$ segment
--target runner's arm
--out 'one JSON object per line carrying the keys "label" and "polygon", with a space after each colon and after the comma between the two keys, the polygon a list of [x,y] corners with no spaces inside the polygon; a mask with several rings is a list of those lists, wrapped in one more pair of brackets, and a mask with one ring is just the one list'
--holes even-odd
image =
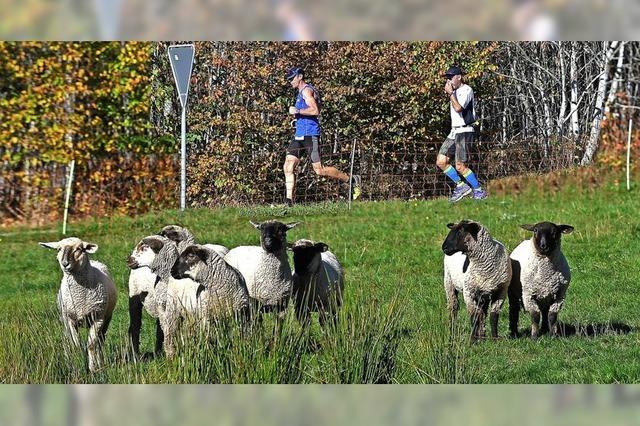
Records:
{"label": "runner's arm", "polygon": [[302,94],[305,101],[308,106],[303,109],[299,109],[298,112],[300,115],[311,116],[315,116],[319,115],[319,108],[317,103],[313,95],[313,90],[307,87],[303,90]]}

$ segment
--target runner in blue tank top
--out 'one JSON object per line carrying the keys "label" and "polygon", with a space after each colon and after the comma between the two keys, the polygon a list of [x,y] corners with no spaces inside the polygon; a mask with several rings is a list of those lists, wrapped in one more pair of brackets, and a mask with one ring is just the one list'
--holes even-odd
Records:
{"label": "runner in blue tank top", "polygon": [[[295,67],[289,70],[286,76],[292,87],[298,90],[298,95],[294,106],[289,107],[289,113],[295,116],[295,135],[287,149],[286,159],[283,168],[285,176],[286,194],[286,203],[289,207],[293,205],[295,183],[295,173],[301,157],[305,149],[311,160],[313,169],[317,175],[329,177],[344,182],[349,182],[349,175],[333,167],[323,166],[321,162],[319,144],[321,131],[319,121],[320,110],[321,106],[319,94],[315,88],[304,81],[304,73],[302,69]],[[357,199],[360,194],[360,179],[359,175],[353,175],[353,200]]]}

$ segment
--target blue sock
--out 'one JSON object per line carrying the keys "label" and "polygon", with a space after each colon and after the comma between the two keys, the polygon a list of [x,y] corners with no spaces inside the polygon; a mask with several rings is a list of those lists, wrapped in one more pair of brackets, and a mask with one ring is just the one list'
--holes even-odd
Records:
{"label": "blue sock", "polygon": [[475,175],[471,169],[468,169],[463,175],[465,179],[474,190],[479,189],[480,189],[480,185]]}
{"label": "blue sock", "polygon": [[443,171],[445,175],[451,179],[454,183],[459,184],[461,183],[461,179],[454,167],[450,165]]}

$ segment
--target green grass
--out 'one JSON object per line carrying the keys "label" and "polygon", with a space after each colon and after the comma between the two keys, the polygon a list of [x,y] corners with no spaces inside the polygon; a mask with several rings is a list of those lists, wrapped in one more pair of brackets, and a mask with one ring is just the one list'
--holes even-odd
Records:
{"label": "green grass", "polygon": [[[466,199],[453,206],[446,199],[355,203],[350,212],[343,206],[306,206],[290,211],[278,208],[200,210],[159,212],[135,218],[119,217],[70,223],[69,233],[100,244],[95,258],[107,264],[119,289],[119,301],[107,337],[106,368],[92,376],[84,369],[85,358],[77,351],[64,352],[61,326],[56,316],[55,299],[61,273],[53,253],[38,246],[36,242],[60,239],[58,224],[44,229],[15,228],[0,236],[0,382],[109,382],[113,383],[254,382],[294,382],[333,383],[356,382],[430,383],[583,383],[640,382],[640,317],[637,313],[637,279],[640,275],[640,196],[617,183],[618,176],[597,176],[597,184],[585,184],[585,176],[571,171],[547,179],[525,178],[518,181],[516,195],[509,192],[514,181],[492,185],[492,196],[482,203]],[[327,243],[346,269],[346,301],[338,328],[324,331],[315,324],[308,332],[301,329],[290,314],[279,338],[274,338],[272,321],[243,341],[232,328],[216,336],[189,335],[175,360],[158,359],[138,363],[126,362],[126,334],[128,325],[126,256],[141,238],[158,231],[164,224],[179,223],[191,228],[200,241],[221,243],[229,247],[258,243],[258,233],[247,221],[272,218],[303,223],[289,232],[290,241],[307,238]],[[470,327],[463,307],[453,333],[449,331],[444,299],[441,244],[447,232],[446,224],[465,218],[479,220],[511,250],[529,234],[517,225],[545,220],[576,226],[574,234],[563,236],[563,250],[572,268],[572,281],[559,320],[574,326],[625,324],[633,331],[618,335],[610,329],[595,336],[487,341],[471,346],[467,342]],[[142,347],[152,349],[154,331],[149,317],[143,317]],[[506,303],[500,318],[500,336],[507,335],[508,308]],[[522,332],[530,325],[529,318],[523,313],[520,325]]]}

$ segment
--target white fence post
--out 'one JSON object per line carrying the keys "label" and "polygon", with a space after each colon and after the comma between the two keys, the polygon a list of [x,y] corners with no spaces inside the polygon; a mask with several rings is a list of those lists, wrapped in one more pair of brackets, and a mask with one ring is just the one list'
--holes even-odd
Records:
{"label": "white fence post", "polygon": [[74,174],[75,160],[72,160],[70,164],[70,169],[67,184],[66,190],[65,203],[63,219],[63,225],[62,234],[66,236],[66,227],[68,215],[68,210],[71,190],[73,178]]}
{"label": "white fence post", "polygon": [[353,169],[355,152],[356,140],[354,137],[352,144],[352,149],[350,166],[349,183],[349,197],[348,210],[351,210],[351,205],[353,196],[352,192],[353,178]]}
{"label": "white fence post", "polygon": [[628,190],[630,190],[630,150],[631,146],[632,130],[633,120],[631,119],[629,120],[628,137],[627,147],[626,166],[627,191]]}

